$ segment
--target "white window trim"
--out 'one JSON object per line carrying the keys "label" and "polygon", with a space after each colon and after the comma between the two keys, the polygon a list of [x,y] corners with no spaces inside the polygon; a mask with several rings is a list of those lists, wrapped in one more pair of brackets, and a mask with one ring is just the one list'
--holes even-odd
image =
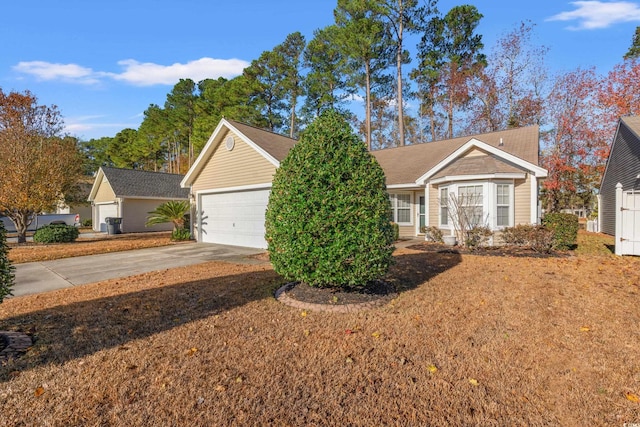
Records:
{"label": "white window trim", "polygon": [[448,230],[452,229],[452,219],[450,215],[448,215],[447,224],[442,224],[442,203],[441,198],[442,190],[446,188],[449,192],[447,194],[449,198],[451,193],[452,184],[443,185],[438,187],[438,200],[437,204],[438,208],[438,227],[442,229],[446,229]]}
{"label": "white window trim", "polygon": [[[493,187],[494,194],[493,209],[494,207],[493,217],[491,221],[491,225],[492,229],[497,230],[501,230],[505,228],[512,227],[514,226],[515,218],[515,186],[513,181],[495,181],[491,187]],[[497,185],[509,185],[509,214],[508,225],[504,226],[497,226],[497,196]]]}
{"label": "white window trim", "polygon": [[[483,214],[486,218],[487,223],[485,224],[493,230],[501,230],[505,228],[514,226],[515,220],[515,186],[513,180],[490,180],[488,181],[470,181],[450,182],[446,184],[438,186],[438,227],[442,229],[449,230],[454,228],[452,222],[453,220],[449,214],[448,225],[443,225],[442,223],[440,199],[441,189],[448,188],[449,194],[458,194],[458,188],[461,187],[483,185]],[[509,226],[497,226],[497,186],[498,184],[509,185],[509,195],[510,199],[509,212]]]}
{"label": "white window trim", "polygon": [[[393,221],[400,226],[414,226],[414,209],[415,209],[413,192],[394,192],[389,194],[389,199],[390,199]],[[409,222],[397,222],[397,209],[396,196],[399,195],[409,195]]]}

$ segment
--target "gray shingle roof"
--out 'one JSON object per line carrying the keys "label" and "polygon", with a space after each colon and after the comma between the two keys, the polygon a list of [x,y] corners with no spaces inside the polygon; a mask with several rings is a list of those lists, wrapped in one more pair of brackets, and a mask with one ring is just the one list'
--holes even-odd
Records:
{"label": "gray shingle roof", "polygon": [[[388,185],[401,184],[411,184],[471,139],[475,139],[538,166],[539,134],[539,126],[527,127],[461,137],[451,139],[387,149],[372,151],[385,173]],[[224,119],[277,161],[282,161],[297,141],[288,137],[264,130],[232,120]],[[514,167],[492,157],[482,156],[489,164],[480,164],[478,160],[464,160],[458,167],[456,174],[462,174],[479,173],[480,167],[489,167],[487,173],[517,171]],[[452,169],[446,172],[453,173]]]}
{"label": "gray shingle roof", "polygon": [[526,127],[477,135],[467,136],[451,139],[380,150],[372,152],[385,172],[388,185],[412,183],[470,140],[475,139],[497,148],[535,165],[538,166],[539,130],[538,126]]}
{"label": "gray shingle roof", "polygon": [[133,198],[137,197],[167,199],[188,199],[189,195],[189,190],[180,187],[180,183],[184,176],[183,175],[137,170],[106,167],[101,167],[102,170],[117,197],[128,197]]}
{"label": "gray shingle roof", "polygon": [[259,146],[278,161],[282,161],[286,156],[291,148],[297,143],[297,140],[285,136],[261,129],[235,121],[227,119],[228,122],[241,132],[254,143]]}

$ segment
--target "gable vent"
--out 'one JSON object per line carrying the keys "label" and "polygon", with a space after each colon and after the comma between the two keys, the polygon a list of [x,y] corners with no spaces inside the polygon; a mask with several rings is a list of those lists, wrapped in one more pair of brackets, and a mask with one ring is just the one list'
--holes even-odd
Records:
{"label": "gable vent", "polygon": [[232,136],[228,136],[225,141],[225,146],[228,151],[230,151],[234,148],[235,142],[233,137]]}

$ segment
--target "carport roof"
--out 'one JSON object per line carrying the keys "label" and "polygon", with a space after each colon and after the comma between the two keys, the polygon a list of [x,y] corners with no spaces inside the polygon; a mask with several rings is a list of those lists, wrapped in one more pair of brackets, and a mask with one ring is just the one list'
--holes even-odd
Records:
{"label": "carport roof", "polygon": [[180,183],[184,175],[138,170],[107,167],[101,167],[97,175],[89,197],[90,201],[94,199],[99,185],[105,177],[117,198],[176,199],[188,199],[189,195],[188,189],[181,188]]}

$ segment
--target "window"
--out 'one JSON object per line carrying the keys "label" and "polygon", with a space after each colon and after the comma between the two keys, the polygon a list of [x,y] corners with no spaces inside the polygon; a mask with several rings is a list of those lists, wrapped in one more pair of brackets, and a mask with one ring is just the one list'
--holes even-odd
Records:
{"label": "window", "polygon": [[[443,228],[448,228],[465,224],[466,227],[481,226],[487,226],[493,229],[514,226],[514,182],[502,181],[497,182],[488,181],[478,182],[448,183],[439,187],[439,225]],[[461,218],[456,217],[460,212]]]}
{"label": "window", "polygon": [[471,185],[467,186],[458,186],[458,202],[461,214],[464,215],[464,221],[468,227],[485,225],[483,202],[483,185]]}
{"label": "window", "polygon": [[497,184],[496,187],[497,200],[496,207],[496,225],[500,227],[501,226],[509,226],[509,184]]}
{"label": "window", "polygon": [[511,205],[510,201],[511,185],[507,184],[496,184],[496,227],[507,227],[511,225],[510,217]]}
{"label": "window", "polygon": [[440,226],[449,226],[449,210],[448,206],[449,202],[449,187],[444,187],[440,189],[440,198],[439,202],[440,206]]}
{"label": "window", "polygon": [[411,224],[411,194],[391,194],[390,199],[392,211],[392,221],[398,224]]}

